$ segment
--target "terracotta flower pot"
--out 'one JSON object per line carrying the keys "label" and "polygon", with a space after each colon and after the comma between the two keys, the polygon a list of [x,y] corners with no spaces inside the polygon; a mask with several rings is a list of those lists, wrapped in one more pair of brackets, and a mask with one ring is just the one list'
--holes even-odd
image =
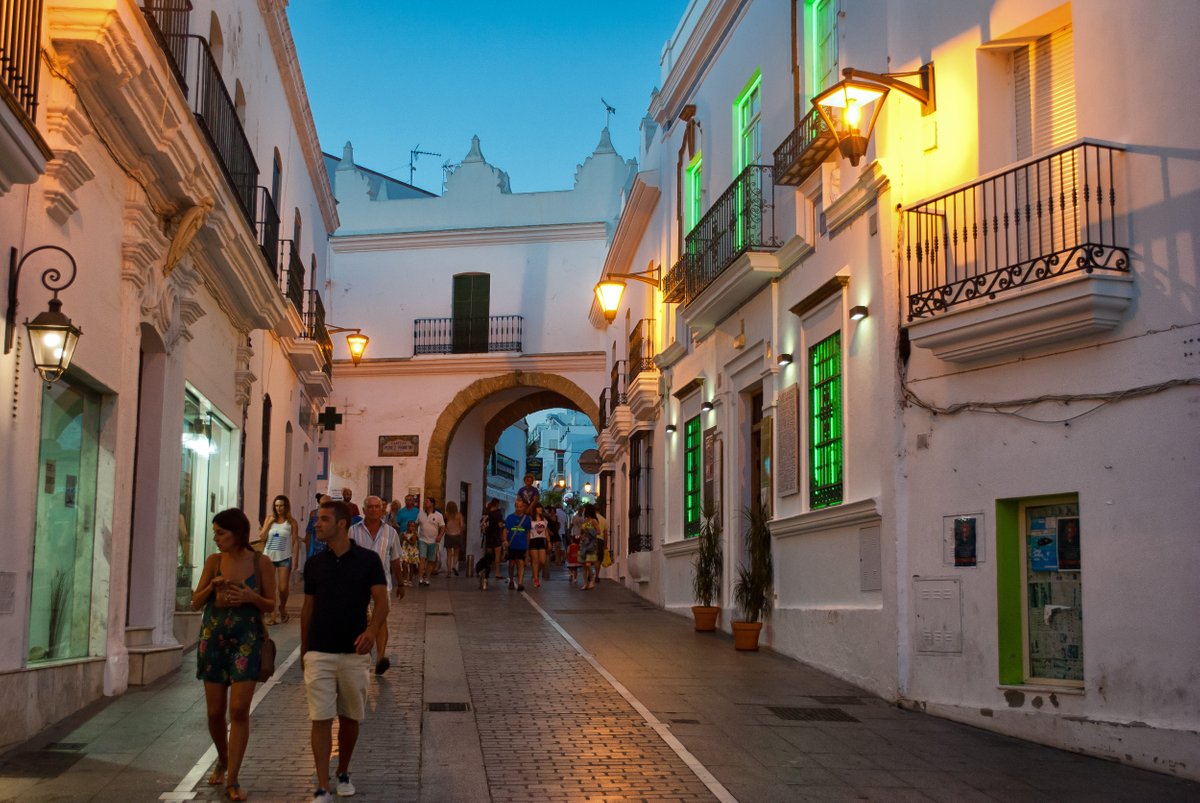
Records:
{"label": "terracotta flower pot", "polygon": [[735,649],[743,651],[757,651],[759,647],[759,639],[762,626],[762,622],[746,622],[732,621],[731,625]]}
{"label": "terracotta flower pot", "polygon": [[692,606],[692,610],[695,624],[694,627],[695,631],[708,632],[715,631],[720,613],[720,608],[716,606]]}

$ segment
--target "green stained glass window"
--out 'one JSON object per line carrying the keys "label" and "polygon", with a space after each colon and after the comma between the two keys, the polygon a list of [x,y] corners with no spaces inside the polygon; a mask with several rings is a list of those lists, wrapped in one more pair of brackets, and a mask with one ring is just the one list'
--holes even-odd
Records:
{"label": "green stained glass window", "polygon": [[840,504],[843,500],[843,424],[840,331],[812,347],[809,352],[809,385],[811,418],[809,495],[811,508],[815,509]]}
{"label": "green stained glass window", "polygon": [[685,423],[684,486],[684,537],[694,537],[700,535],[702,512],[702,437],[700,426],[700,416],[696,416]]}

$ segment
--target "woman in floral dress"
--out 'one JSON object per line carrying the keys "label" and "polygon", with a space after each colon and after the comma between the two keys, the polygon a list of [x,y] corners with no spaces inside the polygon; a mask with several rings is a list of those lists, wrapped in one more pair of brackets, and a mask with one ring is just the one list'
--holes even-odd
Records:
{"label": "woman in floral dress", "polygon": [[246,800],[238,782],[238,776],[249,738],[249,710],[260,667],[262,641],[265,633],[263,615],[275,608],[275,576],[270,559],[250,548],[250,522],[240,510],[228,509],[213,517],[213,533],[218,552],[208,557],[192,599],[192,609],[204,609],[197,655],[197,677],[204,682],[209,728],[218,756],[215,768],[208,780],[209,785],[225,784],[228,800]]}

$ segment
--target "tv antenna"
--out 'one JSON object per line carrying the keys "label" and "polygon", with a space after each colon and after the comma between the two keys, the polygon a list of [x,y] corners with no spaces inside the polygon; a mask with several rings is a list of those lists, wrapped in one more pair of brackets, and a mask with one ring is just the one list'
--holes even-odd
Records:
{"label": "tv antenna", "polygon": [[604,106],[606,110],[606,127],[608,127],[610,122],[611,116],[615,114],[617,110],[611,105],[601,96],[601,101]]}
{"label": "tv antenna", "polygon": [[443,156],[440,153],[428,152],[420,150],[420,146],[418,143],[410,152],[410,156],[409,169],[410,173],[409,184],[412,185],[415,171],[415,165],[417,160],[420,155],[439,156]]}

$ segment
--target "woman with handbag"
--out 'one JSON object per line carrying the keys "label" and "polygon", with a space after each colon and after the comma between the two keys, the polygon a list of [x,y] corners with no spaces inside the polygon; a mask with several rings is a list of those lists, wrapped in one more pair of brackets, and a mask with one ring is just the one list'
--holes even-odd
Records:
{"label": "woman with handbag", "polygon": [[249,710],[255,687],[264,668],[264,658],[269,658],[273,669],[273,651],[265,655],[268,642],[263,616],[275,608],[275,576],[270,559],[250,548],[250,522],[241,510],[229,509],[216,514],[212,521],[214,538],[218,551],[207,558],[192,600],[192,609],[204,611],[197,651],[197,677],[204,682],[209,728],[219,758],[207,782],[213,786],[225,784],[226,797],[231,800],[246,800],[246,795],[237,781],[249,736]]}

